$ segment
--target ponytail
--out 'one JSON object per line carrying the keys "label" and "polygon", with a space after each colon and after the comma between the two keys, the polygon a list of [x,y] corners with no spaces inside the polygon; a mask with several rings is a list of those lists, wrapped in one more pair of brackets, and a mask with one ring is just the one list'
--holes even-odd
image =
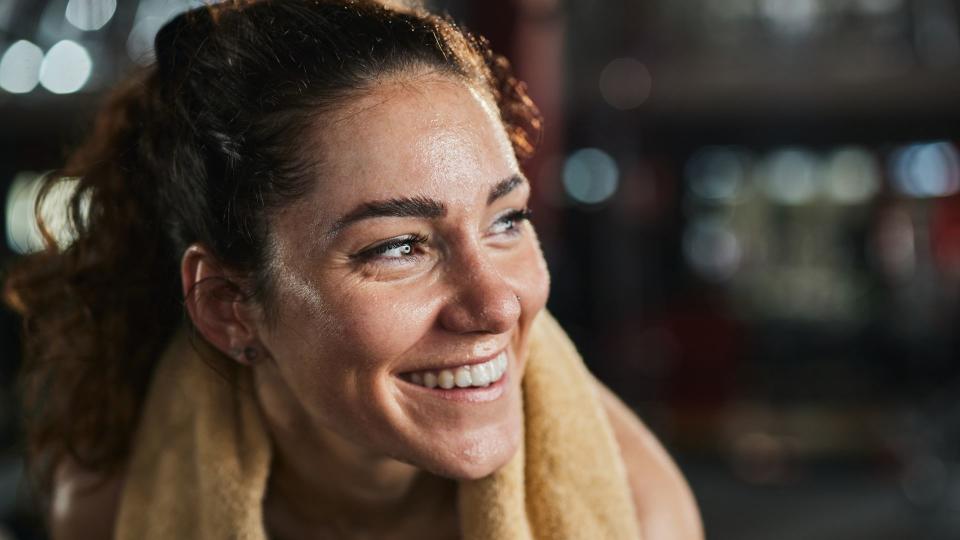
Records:
{"label": "ponytail", "polygon": [[[108,472],[126,455],[156,356],[182,317],[178,273],[155,207],[158,181],[142,161],[141,123],[152,115],[149,86],[152,82],[151,72],[143,72],[110,93],[86,143],[74,152],[63,169],[44,178],[36,208],[45,248],[20,260],[9,270],[3,291],[5,301],[22,316],[25,334],[22,388],[28,432],[28,451],[42,487],[48,487],[52,468],[66,456],[90,470]],[[55,184],[74,177],[78,183],[68,202],[67,213],[73,239],[68,245],[60,245],[42,221],[39,209]]]}

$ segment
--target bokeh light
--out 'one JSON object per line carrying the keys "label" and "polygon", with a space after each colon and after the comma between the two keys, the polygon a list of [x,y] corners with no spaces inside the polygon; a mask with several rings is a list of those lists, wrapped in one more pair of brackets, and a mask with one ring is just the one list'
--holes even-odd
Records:
{"label": "bokeh light", "polygon": [[563,167],[562,179],[566,193],[572,199],[580,203],[589,204],[596,204],[606,201],[616,192],[619,181],[619,169],[614,159],[604,151],[594,148],[585,148],[575,152],[568,157]]}
{"label": "bokeh light", "polygon": [[722,218],[711,216],[701,216],[692,221],[683,234],[683,250],[685,258],[692,269],[703,278],[712,281],[725,281],[734,275],[739,268],[742,256],[741,244],[735,233]]}
{"label": "bokeh light", "polygon": [[44,57],[41,48],[26,40],[21,40],[12,44],[0,59],[0,88],[12,93],[26,93],[32,91],[39,82],[40,67]]}
{"label": "bokeh light", "polygon": [[815,0],[760,0],[760,9],[763,16],[769,20],[775,28],[786,34],[798,34],[810,31],[814,26],[821,10],[820,4]]}
{"label": "bokeh light", "polygon": [[116,10],[117,5],[116,0],[70,0],[67,5],[65,13],[66,20],[79,29],[86,31],[93,31],[98,30],[107,24],[113,16]]}
{"label": "bokeh light", "polygon": [[48,90],[57,94],[64,94],[76,92],[84,86],[91,75],[93,64],[90,55],[82,45],[70,40],[62,40],[53,46],[47,53],[43,60],[40,70],[40,83]]}
{"label": "bokeh light", "polygon": [[920,198],[952,195],[960,190],[960,158],[955,147],[951,143],[944,141],[908,145],[897,150],[891,155],[890,164],[894,187],[902,194]]}
{"label": "bokeh light", "polygon": [[692,194],[698,199],[705,202],[726,203],[734,202],[742,193],[745,185],[749,158],[742,150],[732,147],[711,147],[700,148],[688,161],[685,170],[685,175]]}
{"label": "bokeh light", "polygon": [[871,153],[862,148],[856,147],[844,147],[834,151],[826,160],[825,192],[832,201],[842,204],[857,204],[869,201],[878,191],[880,187],[879,170],[875,159]]}
{"label": "bokeh light", "polygon": [[762,188],[771,201],[785,205],[800,205],[808,203],[813,200],[819,190],[821,180],[818,161],[816,157],[810,152],[799,148],[785,148],[772,153],[765,159],[758,179]]}
{"label": "bokeh light", "polygon": [[881,212],[878,218],[876,227],[873,233],[873,257],[882,275],[893,281],[906,281],[914,275],[917,265],[917,250],[916,241],[917,233],[913,219],[905,209],[894,207]]}
{"label": "bokeh light", "polygon": [[606,102],[615,109],[622,110],[627,110],[636,108],[643,104],[650,97],[652,86],[652,77],[646,65],[633,58],[618,58],[608,63],[601,73],[599,81],[600,92]]}

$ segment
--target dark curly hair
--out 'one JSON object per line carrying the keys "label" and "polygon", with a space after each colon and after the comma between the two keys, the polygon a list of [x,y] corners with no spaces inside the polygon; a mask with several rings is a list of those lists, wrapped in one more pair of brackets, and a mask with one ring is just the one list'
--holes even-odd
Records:
{"label": "dark curly hair", "polygon": [[5,278],[4,300],[22,315],[25,340],[22,380],[31,464],[40,476],[41,488],[50,489],[52,467],[68,456],[90,470],[110,474],[125,461],[158,354],[185,319],[178,261],[189,244],[202,243],[225,265],[250,278],[249,294],[269,306],[270,284],[265,216],[305,193],[315,167],[301,148],[303,133],[324,115],[386,75],[413,69],[428,69],[461,78],[490,92],[518,157],[528,157],[541,128],[538,113],[503,57],[449,20],[414,7],[391,7],[369,0],[235,0],[187,11],[166,24],[155,37],[156,62],[119,85],[107,98],[89,136],[60,170],[46,178],[37,209],[55,184],[66,178],[80,179],[67,207],[75,240],[61,246],[44,227],[45,249],[15,262]]}

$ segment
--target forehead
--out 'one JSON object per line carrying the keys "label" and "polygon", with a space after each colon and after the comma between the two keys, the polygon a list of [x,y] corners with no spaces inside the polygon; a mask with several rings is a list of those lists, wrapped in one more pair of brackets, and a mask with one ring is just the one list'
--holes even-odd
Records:
{"label": "forehead", "polygon": [[310,137],[318,154],[320,165],[313,194],[307,197],[315,203],[314,210],[323,222],[337,218],[336,214],[365,201],[397,197],[422,196],[439,199],[454,206],[458,201],[466,204],[485,196],[492,185],[518,170],[513,151],[495,107],[486,95],[461,80],[435,75],[425,75],[418,77],[397,77],[379,82],[370,90],[317,123]]}

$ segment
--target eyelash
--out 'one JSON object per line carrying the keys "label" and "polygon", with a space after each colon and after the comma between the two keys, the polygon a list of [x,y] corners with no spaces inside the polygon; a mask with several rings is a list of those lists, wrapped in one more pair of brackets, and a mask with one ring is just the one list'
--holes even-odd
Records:
{"label": "eyelash", "polygon": [[[410,253],[412,253],[417,246],[424,244],[429,240],[426,236],[415,234],[390,240],[381,244],[369,248],[356,255],[355,257],[364,261],[372,260],[383,255],[390,250],[407,245],[411,246]],[[527,208],[512,211],[500,217],[494,224],[498,224],[509,221],[511,225],[504,234],[514,235],[519,233],[518,227],[521,222],[529,220],[532,216],[532,211]]]}
{"label": "eyelash", "polygon": [[502,216],[494,223],[497,224],[507,221],[509,221],[513,224],[509,230],[513,233],[517,232],[519,224],[530,219],[532,216],[532,211],[528,208],[521,209],[513,210]]}
{"label": "eyelash", "polygon": [[427,237],[419,234],[415,234],[394,239],[368,249],[360,253],[359,256],[361,259],[368,260],[384,255],[387,251],[403,246],[407,245],[411,246],[411,254],[416,246],[422,245],[428,241]]}

